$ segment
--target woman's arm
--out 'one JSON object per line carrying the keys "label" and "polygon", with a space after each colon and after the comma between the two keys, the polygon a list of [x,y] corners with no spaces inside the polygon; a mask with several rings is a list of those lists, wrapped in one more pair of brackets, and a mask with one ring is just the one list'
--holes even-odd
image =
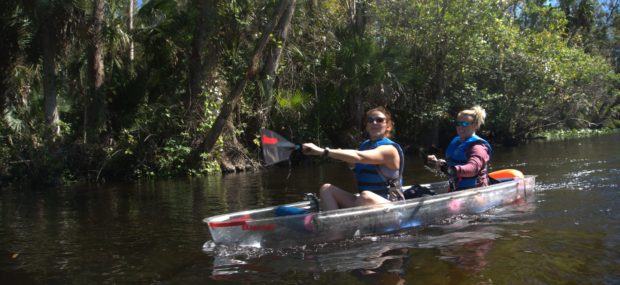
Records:
{"label": "woman's arm", "polygon": [[489,158],[487,147],[481,144],[476,144],[471,147],[469,152],[468,159],[467,163],[463,165],[455,166],[455,169],[458,176],[463,177],[469,177],[476,176],[486,164]]}
{"label": "woman's arm", "polygon": [[350,149],[330,149],[326,152],[324,148],[320,148],[312,143],[303,144],[303,153],[309,155],[322,155],[327,153],[328,157],[340,160],[351,164],[355,163],[376,164],[381,164],[393,169],[398,169],[400,166],[400,158],[397,150],[394,146],[388,145],[383,145],[374,149],[362,151]]}

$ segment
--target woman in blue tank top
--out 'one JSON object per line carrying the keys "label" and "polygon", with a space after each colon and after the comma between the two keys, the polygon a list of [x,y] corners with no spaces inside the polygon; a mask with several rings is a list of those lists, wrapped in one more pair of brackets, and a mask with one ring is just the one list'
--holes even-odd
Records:
{"label": "woman in blue tank top", "polygon": [[319,147],[312,143],[303,143],[303,153],[307,155],[320,155],[347,162],[354,167],[359,196],[331,184],[324,184],[320,189],[320,202],[321,210],[330,210],[365,205],[379,204],[389,202],[389,188],[396,183],[400,186],[404,164],[404,156],[401,147],[396,143],[389,139],[394,123],[389,112],[384,107],[378,107],[370,110],[366,113],[365,128],[369,138],[360,144],[359,149],[332,149]]}

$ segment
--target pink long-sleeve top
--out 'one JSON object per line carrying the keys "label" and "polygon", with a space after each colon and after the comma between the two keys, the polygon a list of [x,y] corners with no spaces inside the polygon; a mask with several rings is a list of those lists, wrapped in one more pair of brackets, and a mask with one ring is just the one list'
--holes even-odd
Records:
{"label": "pink long-sleeve top", "polygon": [[[458,177],[471,177],[475,176],[479,173],[486,174],[487,170],[485,166],[486,166],[489,160],[489,156],[487,147],[482,144],[474,144],[466,153],[468,160],[466,164],[462,165],[455,166],[456,172]],[[480,184],[479,182],[478,186],[484,186],[488,185],[487,175],[481,175]]]}

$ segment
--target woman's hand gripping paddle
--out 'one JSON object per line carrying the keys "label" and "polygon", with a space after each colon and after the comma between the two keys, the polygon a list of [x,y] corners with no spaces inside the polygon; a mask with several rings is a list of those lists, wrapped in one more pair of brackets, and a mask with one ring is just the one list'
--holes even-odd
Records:
{"label": "woman's hand gripping paddle", "polygon": [[301,148],[301,145],[290,142],[280,135],[270,130],[264,129],[260,129],[261,139],[261,143],[263,151],[263,156],[267,166],[286,160],[288,160],[292,152]]}

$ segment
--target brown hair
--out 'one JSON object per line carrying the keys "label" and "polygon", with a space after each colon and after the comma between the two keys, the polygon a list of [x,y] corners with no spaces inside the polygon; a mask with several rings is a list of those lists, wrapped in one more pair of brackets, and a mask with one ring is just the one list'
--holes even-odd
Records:
{"label": "brown hair", "polygon": [[463,110],[458,113],[458,116],[465,115],[469,116],[473,119],[472,124],[477,128],[475,129],[479,129],[482,124],[484,123],[486,116],[486,111],[480,106],[475,106],[470,109]]}
{"label": "brown hair", "polygon": [[384,107],[383,106],[379,106],[371,109],[366,112],[365,119],[365,123],[367,123],[368,117],[369,119],[371,113],[376,111],[380,112],[384,114],[386,118],[386,138],[390,138],[392,134],[391,134],[394,129],[395,124],[394,123],[392,119],[391,113]]}

